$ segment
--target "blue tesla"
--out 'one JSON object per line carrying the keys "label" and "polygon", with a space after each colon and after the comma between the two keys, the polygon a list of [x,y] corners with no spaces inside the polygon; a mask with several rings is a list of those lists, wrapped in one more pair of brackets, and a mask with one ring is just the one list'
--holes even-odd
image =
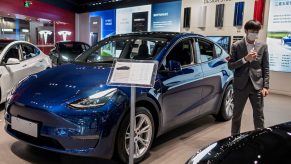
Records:
{"label": "blue tesla", "polygon": [[141,161],[148,152],[154,139],[169,130],[205,115],[213,115],[220,120],[231,120],[233,111],[233,89],[232,85],[233,73],[228,69],[227,64],[229,56],[220,46],[203,36],[191,33],[153,32],[144,32],[112,36],[101,41],[95,46],[84,52],[76,58],[74,62],[67,64],[32,75],[24,79],[11,91],[6,104],[5,121],[5,130],[12,136],[34,146],[57,152],[83,156],[92,156],[102,158],[111,158],[115,152],[124,163],[128,160],[129,144],[129,126],[130,88],[107,86],[106,82],[115,59],[148,60],[155,60],[159,62],[159,67],[153,88],[137,88],[136,97],[136,122],[134,138],[134,154],[135,162]]}

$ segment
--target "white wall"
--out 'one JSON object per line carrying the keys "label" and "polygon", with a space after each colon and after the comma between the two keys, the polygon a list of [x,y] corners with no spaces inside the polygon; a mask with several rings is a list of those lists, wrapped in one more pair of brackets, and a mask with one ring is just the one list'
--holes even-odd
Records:
{"label": "white wall", "polygon": [[[182,0],[181,21],[181,32],[191,32],[198,33],[203,35],[220,36],[244,36],[245,34],[243,28],[238,28],[233,26],[234,6],[235,2],[238,2],[242,0],[232,0],[228,2],[225,2],[224,25],[221,29],[215,27],[215,18],[216,4],[220,4],[222,2],[208,4],[204,4],[204,0]],[[291,73],[277,72],[271,71],[270,76],[270,92],[275,93],[282,94],[291,96]],[[264,21],[262,29],[259,35],[259,41],[266,42],[267,31],[269,10],[270,4],[270,0],[266,0],[264,16]],[[245,0],[244,17],[243,19],[244,21],[243,25],[246,21],[253,19],[254,0]],[[197,27],[200,13],[200,6],[204,6],[202,5],[207,5],[206,26],[205,30]],[[189,29],[183,28],[183,24],[184,10],[185,7],[191,7],[191,25]]]}
{"label": "white wall", "polygon": [[[181,31],[184,32],[192,32],[204,35],[213,36],[244,36],[244,32],[243,27],[238,28],[233,26],[233,25],[235,2],[241,2],[241,0],[234,0],[223,2],[225,4],[224,11],[224,20],[223,27],[221,28],[216,28],[215,25],[215,17],[216,5],[222,3],[219,1],[216,3],[204,3],[204,0],[182,0],[181,21]],[[243,23],[243,24],[249,20],[253,18],[253,12],[254,0],[245,0]],[[187,29],[183,28],[184,8],[187,7],[191,7],[191,25],[189,29]],[[206,27],[202,29],[203,28],[198,28],[198,22],[200,15],[200,7],[202,6],[207,6],[206,21]]]}
{"label": "white wall", "polygon": [[90,44],[91,44],[90,41],[90,32],[89,27],[90,29],[89,22],[89,13],[83,13],[79,14],[76,14],[76,22],[75,20],[76,26],[75,25],[76,33],[75,31],[76,37],[76,41],[79,41],[84,42]]}

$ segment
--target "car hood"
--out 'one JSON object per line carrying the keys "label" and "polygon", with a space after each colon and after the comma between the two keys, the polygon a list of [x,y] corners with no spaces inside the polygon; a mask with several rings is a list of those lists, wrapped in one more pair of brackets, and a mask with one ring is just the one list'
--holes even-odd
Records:
{"label": "car hood", "polygon": [[255,160],[258,163],[290,163],[291,161],[290,155],[291,145],[291,122],[278,125],[268,128],[262,130],[254,131],[243,133],[239,135],[229,137],[213,143],[201,150],[188,161],[188,164],[205,163],[254,163]]}
{"label": "car hood", "polygon": [[61,66],[41,72],[37,74],[31,76],[20,83],[13,95],[13,101],[18,103],[27,105],[32,106],[53,105],[59,105],[63,103],[69,103],[76,100],[80,98],[85,98],[101,90],[104,90],[109,87],[106,84],[107,78],[110,72],[111,64],[101,64],[97,66],[82,65],[76,64],[66,64]]}

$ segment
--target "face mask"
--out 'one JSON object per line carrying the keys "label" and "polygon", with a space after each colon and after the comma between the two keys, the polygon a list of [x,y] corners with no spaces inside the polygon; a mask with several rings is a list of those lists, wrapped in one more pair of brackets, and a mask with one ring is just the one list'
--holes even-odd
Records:
{"label": "face mask", "polygon": [[254,41],[258,38],[258,34],[256,33],[248,33],[247,37],[250,41]]}

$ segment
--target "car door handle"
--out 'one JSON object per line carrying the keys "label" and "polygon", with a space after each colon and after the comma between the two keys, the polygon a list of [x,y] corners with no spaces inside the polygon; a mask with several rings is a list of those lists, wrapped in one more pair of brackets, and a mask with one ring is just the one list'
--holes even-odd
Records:
{"label": "car door handle", "polygon": [[27,65],[26,64],[21,67],[26,67]]}
{"label": "car door handle", "polygon": [[43,60],[39,60],[39,62],[43,62],[45,60],[41,59]]}

